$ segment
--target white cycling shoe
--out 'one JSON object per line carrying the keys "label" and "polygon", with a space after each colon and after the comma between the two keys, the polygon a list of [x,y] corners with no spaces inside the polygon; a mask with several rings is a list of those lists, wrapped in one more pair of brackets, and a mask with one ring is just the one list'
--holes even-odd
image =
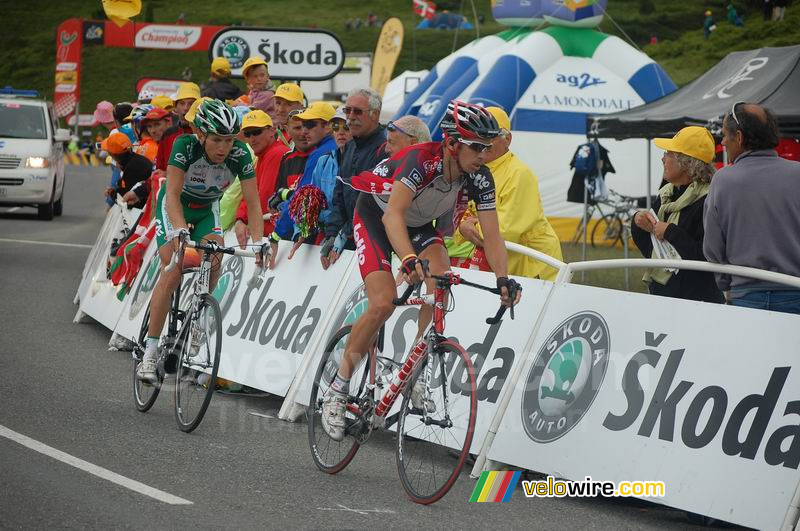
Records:
{"label": "white cycling shoe", "polygon": [[155,358],[144,358],[137,368],[137,378],[141,381],[150,383],[155,381],[157,378],[157,364]]}
{"label": "white cycling shoe", "polygon": [[347,404],[345,395],[329,390],[324,397],[323,402],[321,418],[322,426],[329,437],[335,441],[342,441],[344,437],[346,402]]}

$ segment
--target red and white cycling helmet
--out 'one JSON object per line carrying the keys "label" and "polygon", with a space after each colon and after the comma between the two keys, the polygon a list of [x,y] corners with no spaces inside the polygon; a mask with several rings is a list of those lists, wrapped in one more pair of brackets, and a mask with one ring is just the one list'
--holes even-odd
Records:
{"label": "red and white cycling helmet", "polygon": [[467,140],[490,140],[500,135],[500,128],[494,116],[481,106],[453,99],[449,104],[440,125],[445,137]]}

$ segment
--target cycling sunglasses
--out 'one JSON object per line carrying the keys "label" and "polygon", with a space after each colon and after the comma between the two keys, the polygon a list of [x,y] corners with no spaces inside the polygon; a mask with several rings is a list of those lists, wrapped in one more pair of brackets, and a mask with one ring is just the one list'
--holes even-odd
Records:
{"label": "cycling sunglasses", "polygon": [[737,116],[736,115],[736,107],[741,104],[745,104],[747,102],[741,101],[736,101],[732,106],[730,113],[737,126],[737,128],[741,128],[740,122]]}
{"label": "cycling sunglasses", "polygon": [[389,121],[386,127],[387,131],[393,132],[397,131],[411,138],[416,138],[415,136],[409,133],[397,125],[394,121]]}
{"label": "cycling sunglasses", "polygon": [[481,153],[486,151],[492,147],[492,145],[472,140],[459,139],[457,141],[460,143],[465,145],[477,153]]}
{"label": "cycling sunglasses", "polygon": [[341,128],[345,131],[349,131],[350,129],[349,125],[345,122],[335,121],[331,123],[331,127],[333,132],[338,132]]}
{"label": "cycling sunglasses", "polygon": [[342,109],[345,115],[348,115],[353,114],[357,116],[360,116],[364,114],[367,110],[362,109],[354,107],[345,107]]}
{"label": "cycling sunglasses", "polygon": [[263,128],[247,128],[249,129],[243,131],[243,133],[244,137],[249,138],[258,136],[262,134],[267,128],[265,127]]}

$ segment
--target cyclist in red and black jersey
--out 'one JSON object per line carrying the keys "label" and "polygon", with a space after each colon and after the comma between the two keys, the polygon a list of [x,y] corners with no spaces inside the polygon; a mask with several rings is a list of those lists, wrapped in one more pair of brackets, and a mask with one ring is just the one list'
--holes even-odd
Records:
{"label": "cyclist in red and black jersey", "polygon": [[[450,103],[440,126],[444,134],[444,141],[412,145],[380,163],[372,170],[353,177],[352,186],[362,192],[356,204],[353,230],[360,269],[368,297],[368,310],[354,324],[346,345],[342,363],[323,402],[322,425],[331,438],[338,441],[344,438],[346,395],[353,369],[374,340],[378,331],[394,310],[392,300],[397,294],[391,267],[392,250],[402,259],[401,270],[407,282],[416,283],[425,278],[420,260],[428,260],[431,274],[440,275],[449,269],[449,261],[442,237],[432,224],[434,220],[452,210],[461,211],[470,199],[475,202],[484,236],[486,256],[496,276],[503,304],[511,304],[508,291],[507,264],[507,257],[495,209],[495,189],[491,172],[482,164],[493,139],[499,135],[499,127],[494,117],[482,107],[454,100]],[[419,332],[423,333],[432,316],[431,308],[423,305],[419,318]],[[433,281],[426,279],[428,292],[433,293]]]}

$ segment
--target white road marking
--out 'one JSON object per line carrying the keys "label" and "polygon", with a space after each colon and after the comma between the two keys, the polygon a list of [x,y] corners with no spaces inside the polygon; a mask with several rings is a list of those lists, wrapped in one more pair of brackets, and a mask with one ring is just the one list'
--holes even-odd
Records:
{"label": "white road marking", "polygon": [[21,207],[12,207],[5,211],[5,213],[12,213],[17,211],[21,209]]}
{"label": "white road marking", "polygon": [[255,411],[249,410],[247,413],[254,416],[266,418],[271,419],[275,419],[276,417],[267,414],[263,414]]}
{"label": "white road marking", "polygon": [[369,513],[384,514],[395,514],[395,511],[387,509],[352,509],[345,506],[341,504],[337,504],[338,507],[328,508],[322,507],[318,507],[317,510],[328,511],[338,511],[353,512],[362,515],[368,515]]}
{"label": "white road marking", "polygon": [[0,238],[0,242],[11,243],[36,244],[40,245],[61,246],[66,247],[85,248],[90,249],[94,247],[92,245],[57,242],[38,241],[28,240],[10,239]]}
{"label": "white road marking", "polygon": [[173,505],[189,505],[194,503],[128,478],[63,452],[0,425],[0,435],[33,450],[101,478],[143,495],[150,497],[162,502]]}

